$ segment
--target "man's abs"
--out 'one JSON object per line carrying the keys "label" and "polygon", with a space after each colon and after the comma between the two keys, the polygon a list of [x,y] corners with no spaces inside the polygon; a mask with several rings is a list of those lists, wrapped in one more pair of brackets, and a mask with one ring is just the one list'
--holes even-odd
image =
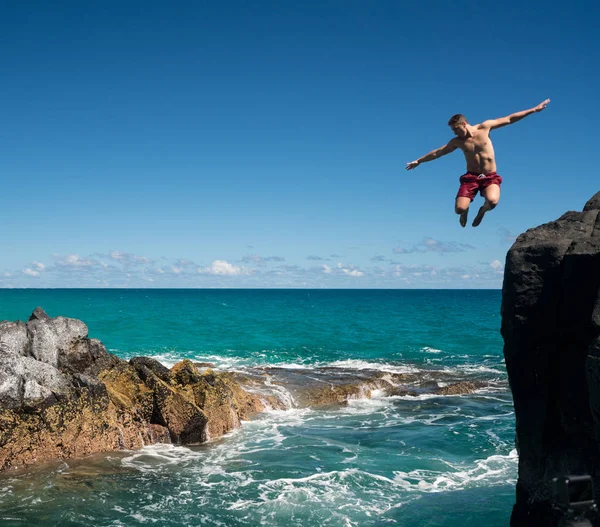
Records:
{"label": "man's abs", "polygon": [[485,155],[481,153],[477,154],[470,154],[465,151],[465,156],[467,167],[467,172],[480,173],[486,173],[496,172],[496,165],[495,160],[493,156]]}

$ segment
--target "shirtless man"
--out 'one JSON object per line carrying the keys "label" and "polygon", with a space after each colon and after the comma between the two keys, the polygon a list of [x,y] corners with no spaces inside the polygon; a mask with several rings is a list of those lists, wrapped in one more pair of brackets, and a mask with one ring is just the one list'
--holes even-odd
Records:
{"label": "shirtless man", "polygon": [[466,226],[469,206],[479,191],[485,201],[472,223],[473,227],[477,227],[481,222],[486,212],[496,207],[500,197],[500,185],[503,179],[496,172],[496,167],[494,151],[490,135],[490,131],[516,122],[533,113],[543,111],[551,100],[547,99],[534,108],[514,113],[506,117],[488,120],[476,125],[470,125],[462,114],[454,115],[448,123],[455,135],[446,145],[430,152],[417,160],[407,163],[406,170],[412,170],[422,163],[434,160],[452,152],[458,148],[463,151],[466,161],[466,174],[460,177],[460,185],[455,204],[455,212],[460,215],[459,221],[462,227]]}

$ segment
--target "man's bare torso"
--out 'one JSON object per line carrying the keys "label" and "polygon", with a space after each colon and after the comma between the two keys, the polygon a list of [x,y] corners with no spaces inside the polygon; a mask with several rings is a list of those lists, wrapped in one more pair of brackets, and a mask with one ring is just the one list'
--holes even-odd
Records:
{"label": "man's bare torso", "polygon": [[463,139],[456,137],[451,140],[451,143],[462,150],[465,156],[468,172],[481,173],[488,173],[496,171],[495,155],[493,145],[489,134],[491,129],[481,124],[472,126],[473,135]]}

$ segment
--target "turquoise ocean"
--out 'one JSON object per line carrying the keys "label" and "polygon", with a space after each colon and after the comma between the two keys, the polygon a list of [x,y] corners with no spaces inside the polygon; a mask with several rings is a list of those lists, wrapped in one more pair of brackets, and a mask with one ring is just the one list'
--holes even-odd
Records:
{"label": "turquoise ocean", "polygon": [[38,305],[51,316],[67,316],[85,321],[90,337],[100,339],[109,351],[125,359],[141,355],[153,357],[170,367],[183,358],[213,363],[217,369],[243,371],[277,368],[295,369],[307,375],[325,368],[350,377],[365,370],[415,373],[426,378],[483,381],[485,386],[468,395],[379,395],[323,408],[297,408],[291,396],[286,410],[266,411],[229,434],[197,447],[154,445],[138,451],[115,452],[36,466],[0,475],[0,526],[74,526],[344,526],[507,526],[514,500],[518,461],[514,443],[514,412],[503,359],[500,315],[501,291],[494,290],[246,290],[0,290],[0,320],[26,320]]}

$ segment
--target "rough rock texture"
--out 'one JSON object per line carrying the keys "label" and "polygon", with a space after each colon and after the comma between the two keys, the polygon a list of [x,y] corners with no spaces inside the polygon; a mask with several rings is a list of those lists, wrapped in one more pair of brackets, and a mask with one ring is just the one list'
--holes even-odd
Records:
{"label": "rough rock texture", "polygon": [[456,383],[435,389],[433,393],[440,395],[457,395],[468,394],[472,393],[481,388],[487,385],[483,382],[479,381],[466,381],[462,382]]}
{"label": "rough rock texture", "polygon": [[127,362],[108,353],[100,341],[88,338],[88,329],[82,321],[61,317],[51,318],[39,307],[26,323],[0,321],[0,471],[11,467],[49,459],[75,457],[102,451],[139,448],[146,444],[161,442],[195,444],[231,431],[252,413],[277,404],[272,400],[248,393],[229,375],[200,370],[190,361],[184,361],[170,370],[151,358],[139,357]]}
{"label": "rough rock texture", "polygon": [[502,295],[502,335],[504,339],[504,354],[515,405],[517,446],[519,454],[519,476],[511,526],[539,525],[548,526],[557,525],[561,514],[552,503],[551,482],[553,477],[562,474],[588,474],[593,475],[596,489],[600,489],[599,455],[600,435],[600,192],[585,205],[583,212],[568,212],[557,220],[530,230],[518,237],[507,256]]}

